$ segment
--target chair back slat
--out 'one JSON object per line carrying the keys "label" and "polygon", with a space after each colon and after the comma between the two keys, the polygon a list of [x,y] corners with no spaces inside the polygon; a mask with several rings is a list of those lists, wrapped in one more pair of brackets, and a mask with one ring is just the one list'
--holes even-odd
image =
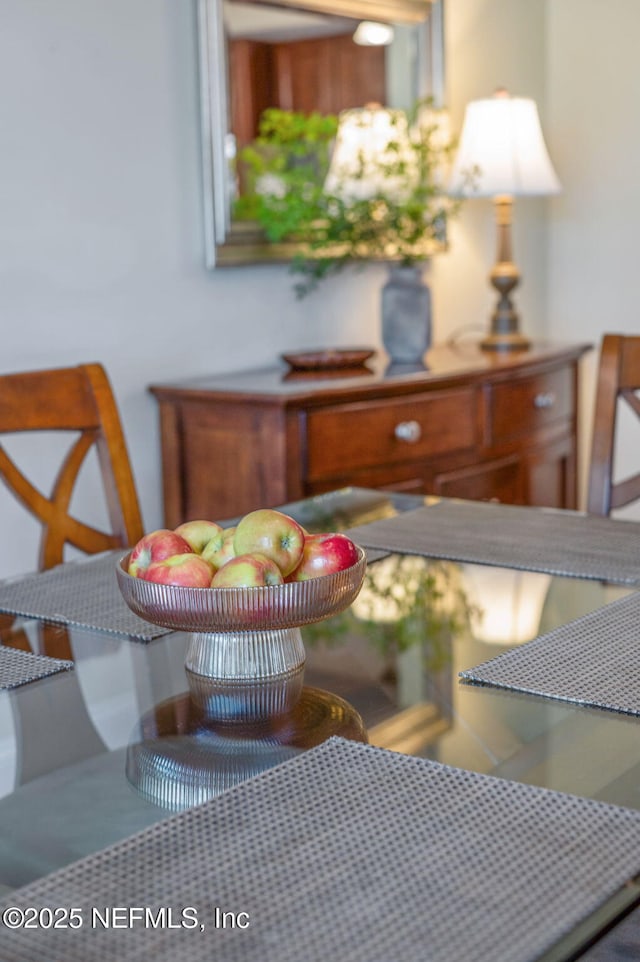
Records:
{"label": "chair back slat", "polygon": [[[30,481],[9,455],[5,446],[0,445],[0,478],[18,500],[40,524],[42,529],[38,567],[44,570],[62,562],[67,543],[89,555],[114,547],[129,547],[142,536],[143,526],[139,503],[121,422],[112,389],[104,368],[97,363],[74,367],[0,375],[0,435],[42,431],[73,432],[73,440],[57,471],[51,491],[45,494]],[[110,529],[104,531],[73,516],[70,507],[79,474],[89,452],[96,449]]]}
{"label": "chair back slat", "polygon": [[597,379],[589,470],[587,508],[589,513],[608,517],[613,509],[623,507],[640,499],[640,474],[614,480],[614,464],[616,448],[616,431],[620,406],[624,404],[640,418],[640,399],[636,393],[640,388],[640,336],[605,334],[602,340]]}
{"label": "chair back slat", "polygon": [[619,337],[619,356],[620,360],[619,383],[620,390],[629,390],[633,391],[637,390],[640,385],[640,337],[632,336]]}
{"label": "chair back slat", "polygon": [[99,417],[94,400],[89,376],[82,374],[83,368],[62,369],[11,374],[0,376],[0,433],[5,434],[14,432],[56,430],[82,430],[99,427]]}

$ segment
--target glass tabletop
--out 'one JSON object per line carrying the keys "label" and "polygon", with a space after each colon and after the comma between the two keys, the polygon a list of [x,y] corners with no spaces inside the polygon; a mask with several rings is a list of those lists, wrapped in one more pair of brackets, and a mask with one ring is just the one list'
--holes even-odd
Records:
{"label": "glass tabletop", "polygon": [[[75,668],[0,694],[0,893],[6,893],[229,787],[335,734],[466,769],[640,809],[638,746],[640,718],[460,681],[458,673],[629,593],[632,589],[602,582],[378,552],[372,556],[360,595],[345,613],[301,629],[307,658],[303,672],[289,679],[280,693],[286,705],[275,721],[233,722],[233,706],[247,697],[245,690],[221,691],[194,678],[184,669],[188,634],[175,631],[145,644],[123,636],[2,615],[4,644],[73,660]],[[338,530],[424,505],[426,498],[353,489],[283,506],[310,530]],[[207,711],[231,698],[230,714],[212,724]]]}

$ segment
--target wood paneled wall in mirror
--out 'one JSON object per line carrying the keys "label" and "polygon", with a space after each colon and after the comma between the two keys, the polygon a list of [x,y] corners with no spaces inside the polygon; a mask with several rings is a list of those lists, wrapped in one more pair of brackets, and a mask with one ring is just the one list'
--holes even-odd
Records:
{"label": "wood paneled wall in mirror", "polygon": [[[256,141],[263,112],[269,108],[328,116],[372,102],[410,109],[419,98],[431,95],[438,106],[443,104],[444,81],[442,24],[444,0],[278,0],[268,3],[263,0],[199,0],[199,16],[206,258],[208,267],[291,258],[292,245],[266,244],[256,223],[234,218],[234,206],[246,187],[238,157],[242,150]],[[363,22],[378,31],[378,39],[363,38]]]}

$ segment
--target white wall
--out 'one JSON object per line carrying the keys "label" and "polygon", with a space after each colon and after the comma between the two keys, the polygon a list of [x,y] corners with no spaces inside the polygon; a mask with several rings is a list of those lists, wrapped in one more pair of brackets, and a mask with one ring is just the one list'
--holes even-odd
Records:
{"label": "white wall", "polygon": [[[553,203],[548,228],[548,331],[562,340],[584,339],[598,346],[603,331],[638,334],[640,330],[640,290],[637,253],[638,219],[640,215],[640,180],[637,173],[640,150],[640,117],[637,100],[640,78],[637,53],[640,30],[640,4],[635,0],[619,0],[606,6],[596,0],[547,0],[548,14],[547,74],[549,122],[556,160],[566,189]],[[638,469],[637,421],[622,419],[619,470],[624,475]],[[588,431],[593,405],[593,381],[597,351],[585,363],[585,388],[583,398],[583,463],[588,454]],[[619,512],[620,516],[640,518],[638,506]]]}
{"label": "white wall", "polygon": [[[330,344],[378,343],[375,319],[377,287],[369,282],[379,269],[336,283],[320,298],[296,302],[286,267],[257,267],[205,272],[202,236],[195,0],[3,0],[0,37],[0,317],[4,333],[1,372],[98,360],[106,365],[118,396],[148,529],[161,525],[160,461],[155,403],[145,390],[150,382],[273,362],[281,351]],[[21,510],[0,497],[0,538],[12,549],[0,552],[0,576],[34,566],[36,526],[25,527]]]}
{"label": "white wall", "polygon": [[[203,270],[195,1],[184,0],[3,0],[0,42],[0,314],[4,335],[0,370],[7,371],[92,360],[102,360],[111,375],[122,412],[148,529],[161,523],[158,437],[154,402],[145,389],[152,382],[273,362],[282,350],[331,344],[378,344],[378,295],[385,271],[377,265],[333,281],[308,300],[296,302],[285,266]],[[527,332],[567,340],[596,340],[604,328],[634,329],[636,294],[632,259],[637,188],[633,160],[638,134],[631,78],[640,20],[638,0],[616,0],[614,21],[595,0],[446,0],[449,99],[455,126],[460,126],[465,103],[504,84],[514,93],[536,97],[565,194],[554,202],[526,200],[517,204],[513,252],[524,276],[517,300]],[[475,200],[451,231],[451,252],[433,260],[426,273],[433,289],[435,338],[441,340],[469,326],[484,331],[494,299],[486,280],[496,248],[491,204]],[[0,555],[0,575],[33,567],[35,533],[25,536],[18,510],[0,499],[0,536],[11,548]],[[622,135],[631,150],[618,150]],[[635,140],[627,139],[635,122]]]}

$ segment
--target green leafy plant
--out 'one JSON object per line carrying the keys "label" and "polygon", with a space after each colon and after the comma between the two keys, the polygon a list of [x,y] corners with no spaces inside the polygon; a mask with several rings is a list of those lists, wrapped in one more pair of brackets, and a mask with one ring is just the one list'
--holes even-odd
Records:
{"label": "green leafy plant", "polygon": [[414,648],[422,649],[425,669],[432,672],[442,671],[451,661],[451,642],[460,634],[469,630],[472,620],[478,617],[480,610],[469,601],[457,565],[410,555],[393,555],[369,565],[361,592],[356,602],[345,612],[316,626],[307,626],[304,630],[305,641],[311,644],[321,642],[331,645],[340,645],[349,634],[364,632],[369,642],[385,657],[392,657]]}
{"label": "green leafy plant", "polygon": [[439,114],[424,100],[411,112],[398,110],[387,112],[391,124],[388,140],[373,160],[360,153],[346,175],[332,176],[330,185],[325,184],[333,142],[338,129],[338,117],[270,109],[262,115],[258,139],[241,152],[241,162],[250,173],[250,192],[237,203],[236,215],[258,220],[270,242],[294,242],[299,245],[290,269],[301,277],[294,289],[302,297],[317,286],[320,281],[342,270],[345,266],[375,260],[395,261],[408,267],[424,261],[444,244],[447,221],[458,213],[462,200],[448,196],[444,176],[456,144],[443,133]]}
{"label": "green leafy plant", "polygon": [[[313,112],[309,114],[277,108],[268,108],[261,114],[258,135],[251,144],[242,149],[239,160],[240,178],[244,190],[235,202],[234,214],[237,218],[257,220],[263,228],[268,241],[277,242],[296,234],[297,230],[305,224],[310,208],[310,190],[320,190],[328,169],[332,145],[338,129],[338,116]],[[286,191],[286,203],[281,202]]]}

